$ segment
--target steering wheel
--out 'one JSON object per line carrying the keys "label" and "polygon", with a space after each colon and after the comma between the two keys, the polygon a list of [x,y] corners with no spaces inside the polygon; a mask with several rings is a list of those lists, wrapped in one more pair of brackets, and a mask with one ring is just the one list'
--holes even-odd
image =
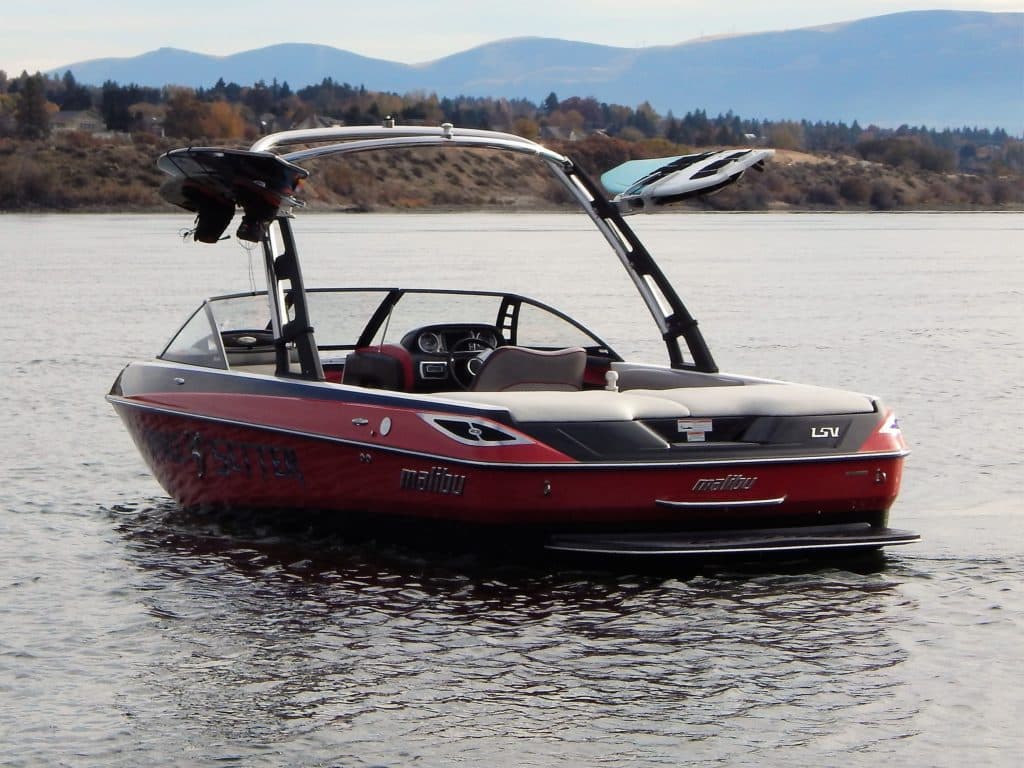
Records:
{"label": "steering wheel", "polygon": [[[449,352],[448,363],[452,378],[462,389],[469,390],[483,363],[480,357],[481,352],[494,350],[495,345],[487,340],[469,336],[458,340],[452,346]],[[476,348],[468,348],[472,346]]]}

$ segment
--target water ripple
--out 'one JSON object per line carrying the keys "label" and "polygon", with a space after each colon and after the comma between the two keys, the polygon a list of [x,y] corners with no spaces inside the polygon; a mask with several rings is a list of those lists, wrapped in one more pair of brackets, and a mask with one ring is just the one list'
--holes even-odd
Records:
{"label": "water ripple", "polygon": [[[4,766],[531,766],[841,766],[1015,765],[1024,751],[1024,685],[1019,648],[1024,622],[1024,512],[1014,482],[1021,467],[1020,306],[1019,216],[652,216],[638,223],[669,276],[678,275],[725,368],[879,393],[899,411],[913,447],[894,524],[922,530],[924,542],[858,567],[653,568],[631,573],[456,553],[427,553],[363,542],[305,525],[185,514],[166,502],[102,397],[123,361],[152,354],[205,291],[248,284],[247,265],[182,246],[168,217],[6,217],[8,253],[0,357],[7,375],[0,399],[9,427],[0,448],[0,732]],[[648,318],[623,300],[629,279],[593,268],[591,240],[564,217],[477,217],[459,242],[496,255],[494,272],[473,277],[534,295],[543,251],[533,255],[492,234],[510,228],[540,232],[559,252],[556,303],[609,336],[620,353],[654,361],[662,354]],[[395,253],[395,265],[426,275],[435,261],[434,216],[345,217],[351,253]],[[307,277],[320,284],[375,283],[387,263],[315,258],[336,251],[328,217],[313,217]],[[81,304],[98,262],[105,267],[103,301]],[[53,326],[70,328],[27,355],[25,343]]]}

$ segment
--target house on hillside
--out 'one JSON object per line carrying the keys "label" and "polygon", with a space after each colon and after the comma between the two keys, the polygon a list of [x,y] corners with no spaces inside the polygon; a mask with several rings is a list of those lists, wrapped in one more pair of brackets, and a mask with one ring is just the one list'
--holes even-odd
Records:
{"label": "house on hillside", "polygon": [[92,110],[62,110],[50,116],[49,120],[51,131],[76,131],[94,134],[106,131],[106,127],[103,117],[98,113]]}
{"label": "house on hillside", "polygon": [[167,111],[166,105],[140,102],[130,106],[129,111],[133,119],[132,130],[147,133],[160,137],[165,137],[165,123]]}

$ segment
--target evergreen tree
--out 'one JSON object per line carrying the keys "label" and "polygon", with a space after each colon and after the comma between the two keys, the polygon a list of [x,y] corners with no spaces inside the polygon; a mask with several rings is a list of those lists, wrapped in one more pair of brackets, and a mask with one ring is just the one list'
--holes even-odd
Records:
{"label": "evergreen tree", "polygon": [[117,83],[108,80],[103,84],[101,99],[101,111],[106,125],[109,129],[117,131],[130,131],[132,116],[129,110],[131,95],[127,89],[120,87]]}
{"label": "evergreen tree", "polygon": [[35,139],[47,136],[50,130],[44,79],[42,74],[38,72],[34,75],[30,76],[23,72],[21,88],[19,94],[15,116],[18,132],[22,137]]}
{"label": "evergreen tree", "polygon": [[63,110],[87,110],[92,108],[92,95],[88,88],[77,83],[71,71],[67,70],[62,78],[63,88],[63,94],[59,103]]}

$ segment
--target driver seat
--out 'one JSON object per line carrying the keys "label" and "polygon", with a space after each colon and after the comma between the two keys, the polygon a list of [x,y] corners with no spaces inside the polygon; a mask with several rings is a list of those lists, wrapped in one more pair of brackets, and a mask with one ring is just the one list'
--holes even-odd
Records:
{"label": "driver seat", "polygon": [[514,346],[502,346],[492,350],[472,382],[471,391],[577,391],[582,389],[584,371],[586,364],[586,351],[580,347],[546,351]]}
{"label": "driver seat", "polygon": [[412,391],[414,381],[412,360],[409,352],[399,345],[382,344],[369,347],[358,348],[347,356],[342,376],[342,384],[407,392]]}

